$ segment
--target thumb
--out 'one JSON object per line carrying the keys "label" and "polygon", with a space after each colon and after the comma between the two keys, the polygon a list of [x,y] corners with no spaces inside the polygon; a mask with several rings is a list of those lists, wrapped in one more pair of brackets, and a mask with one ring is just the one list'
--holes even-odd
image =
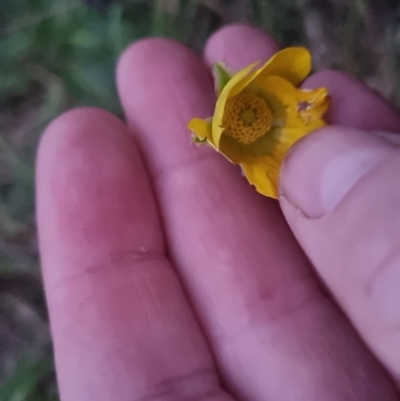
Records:
{"label": "thumb", "polygon": [[281,186],[281,205],[289,225],[321,277],[353,324],[376,355],[392,374],[396,381],[400,384],[400,148],[385,139],[373,134],[350,128],[332,126],[323,129],[299,142],[289,154],[282,169]]}

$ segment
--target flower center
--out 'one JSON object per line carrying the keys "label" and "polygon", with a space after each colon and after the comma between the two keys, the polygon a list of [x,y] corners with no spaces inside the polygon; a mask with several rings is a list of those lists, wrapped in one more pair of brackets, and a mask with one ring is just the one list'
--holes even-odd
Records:
{"label": "flower center", "polygon": [[242,144],[250,144],[265,134],[271,126],[273,115],[265,100],[261,97],[251,92],[242,92],[227,100],[223,119],[224,133],[232,137]]}

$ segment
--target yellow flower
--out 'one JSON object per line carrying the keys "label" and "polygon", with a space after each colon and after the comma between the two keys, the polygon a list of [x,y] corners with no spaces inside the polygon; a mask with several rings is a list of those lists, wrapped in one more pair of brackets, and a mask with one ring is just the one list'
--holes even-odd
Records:
{"label": "yellow flower", "polygon": [[193,118],[187,126],[194,134],[195,142],[206,143],[224,155],[232,162],[240,165],[247,179],[261,194],[275,198],[278,196],[279,171],[285,155],[290,147],[298,140],[308,133],[325,125],[322,117],[329,107],[329,96],[326,87],[313,90],[304,90],[296,87],[309,75],[311,68],[311,55],[307,49],[299,47],[292,47],[279,52],[260,68],[256,69],[257,62],[232,75],[223,64],[216,64],[214,68],[218,96],[213,117],[207,119]]}

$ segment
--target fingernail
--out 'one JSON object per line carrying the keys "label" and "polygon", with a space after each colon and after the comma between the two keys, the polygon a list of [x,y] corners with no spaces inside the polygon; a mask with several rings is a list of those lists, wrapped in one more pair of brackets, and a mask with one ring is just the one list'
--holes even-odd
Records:
{"label": "fingernail", "polygon": [[342,127],[330,126],[303,139],[291,149],[282,167],[280,185],[281,196],[290,203],[310,218],[320,218],[333,211],[354,186],[387,156],[391,150],[391,146],[386,140],[360,130]]}

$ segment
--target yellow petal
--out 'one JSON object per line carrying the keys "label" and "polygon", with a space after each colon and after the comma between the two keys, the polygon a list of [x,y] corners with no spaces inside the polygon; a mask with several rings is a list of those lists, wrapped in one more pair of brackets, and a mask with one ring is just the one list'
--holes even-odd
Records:
{"label": "yellow petal", "polygon": [[314,130],[321,127],[325,125],[325,123],[322,119],[323,115],[327,112],[330,104],[330,99],[327,88],[319,88],[314,90],[298,90],[297,93],[298,101],[304,105],[300,112],[300,115],[306,125],[308,130]]}
{"label": "yellow petal", "polygon": [[241,91],[244,87],[248,85],[249,79],[248,75],[254,75],[249,72],[259,63],[254,63],[243,69],[233,76],[223,89],[220,96],[217,100],[212,125],[212,131],[213,141],[216,147],[218,147],[220,138],[223,130],[222,123],[225,106],[226,102],[228,98],[235,95]]}
{"label": "yellow petal", "polygon": [[204,140],[208,138],[211,132],[210,127],[211,123],[206,120],[199,118],[194,118],[188,123],[187,128],[190,130],[201,140]]}
{"label": "yellow petal", "polygon": [[313,104],[318,104],[325,103],[328,98],[329,100],[329,95],[328,90],[327,88],[321,87],[322,88],[312,89],[298,89],[298,100],[302,102],[307,102]]}
{"label": "yellow petal", "polygon": [[[221,134],[218,146],[219,151],[225,155],[232,162],[241,164],[248,161],[253,162],[254,159],[261,158],[268,155],[274,156],[281,151],[285,153],[290,146],[297,140],[310,131],[301,117],[299,113],[298,102],[298,90],[290,83],[281,77],[271,76],[264,81],[262,86],[256,87],[252,82],[247,89],[254,92],[265,99],[273,115],[272,125],[270,130],[253,142],[249,143],[242,143],[229,135],[225,131]],[[315,124],[323,120],[315,120]]]}
{"label": "yellow petal", "polygon": [[286,154],[291,146],[306,135],[310,133],[310,132],[304,129],[304,125],[300,127],[286,127],[282,128],[278,143],[278,146],[276,146],[276,151],[273,156],[278,159],[282,162]]}
{"label": "yellow petal", "polygon": [[278,197],[278,188],[279,170],[276,166],[273,159],[269,158],[261,158],[255,160],[251,162],[242,163],[241,166],[244,174],[247,178],[248,182],[254,186],[258,192],[265,196],[271,197],[277,199]]}
{"label": "yellow petal", "polygon": [[261,86],[270,75],[275,75],[281,77],[289,83],[293,85],[299,84],[311,72],[311,56],[308,50],[302,47],[292,47],[283,50],[274,55],[271,59],[260,68],[255,71],[251,72],[258,63],[257,62],[240,71],[231,78],[222,91],[220,96],[217,101],[212,127],[214,144],[218,147],[223,128],[222,123],[225,106],[227,99],[238,94],[245,88],[251,84],[253,86]]}
{"label": "yellow petal", "polygon": [[272,154],[242,162],[241,166],[246,177],[250,184],[254,185],[258,192],[266,196],[274,198],[278,198],[278,194],[279,176],[282,163],[290,147],[298,140],[308,133],[303,128],[282,128],[279,139]]}
{"label": "yellow petal", "polygon": [[311,121],[307,123],[306,128],[306,129],[308,133],[319,129],[327,125],[325,121],[323,119],[319,118]]}
{"label": "yellow petal", "polygon": [[197,118],[193,118],[186,127],[193,132],[200,142],[204,142],[207,141],[210,145],[214,147],[214,145],[212,137],[212,118],[206,119]]}
{"label": "yellow petal", "polygon": [[259,91],[266,94],[266,96],[271,95],[275,96],[285,108],[285,116],[284,125],[290,127],[296,127],[300,125],[304,125],[304,122],[300,118],[298,106],[298,91],[289,81],[277,76],[269,76],[259,85],[252,83],[249,88],[255,91]]}
{"label": "yellow petal", "polygon": [[307,48],[301,47],[289,47],[277,53],[262,67],[260,69],[255,80],[256,85],[264,80],[271,75],[279,76],[290,82],[292,84],[296,86],[304,80],[311,72],[311,55]]}

